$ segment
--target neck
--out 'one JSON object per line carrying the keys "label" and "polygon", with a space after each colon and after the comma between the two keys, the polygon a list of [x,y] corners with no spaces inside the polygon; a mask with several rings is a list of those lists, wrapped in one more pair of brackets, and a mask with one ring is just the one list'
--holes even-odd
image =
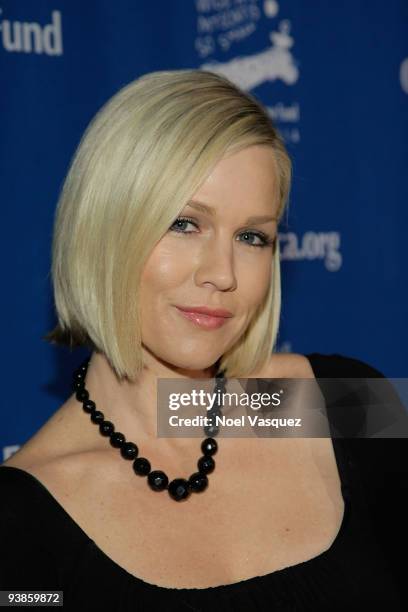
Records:
{"label": "neck", "polygon": [[[115,425],[115,430],[123,433],[128,441],[132,441],[139,445],[155,446],[182,448],[198,444],[198,439],[180,438],[157,438],[157,386],[159,378],[213,378],[217,371],[217,364],[204,370],[186,370],[169,366],[152,358],[147,354],[144,361],[146,365],[136,382],[131,382],[127,379],[119,380],[105,356],[101,353],[94,352],[89,363],[85,384],[91,400],[95,402],[97,410],[103,412],[105,420],[111,421]],[[96,440],[99,448],[103,449],[110,448],[109,442],[100,436]]]}

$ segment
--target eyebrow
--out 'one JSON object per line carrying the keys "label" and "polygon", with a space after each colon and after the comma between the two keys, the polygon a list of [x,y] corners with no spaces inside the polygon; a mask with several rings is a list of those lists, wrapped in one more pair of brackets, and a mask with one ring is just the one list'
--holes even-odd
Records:
{"label": "eyebrow", "polygon": [[[190,207],[207,214],[212,217],[216,217],[216,209],[203,202],[196,200],[190,200],[186,205]],[[266,223],[272,221],[277,221],[277,218],[275,216],[265,215],[261,215],[259,216],[251,216],[246,219],[245,224],[261,224]]]}

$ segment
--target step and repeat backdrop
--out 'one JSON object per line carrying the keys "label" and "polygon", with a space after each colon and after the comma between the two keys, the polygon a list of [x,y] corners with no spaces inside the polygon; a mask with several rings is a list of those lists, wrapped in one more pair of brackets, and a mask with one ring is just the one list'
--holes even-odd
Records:
{"label": "step and repeat backdrop", "polygon": [[344,0],[338,3],[327,0],[141,0],[91,1],[69,0],[0,0],[0,98],[1,120],[0,165],[2,296],[0,307],[2,325],[3,387],[1,402],[0,459],[5,459],[30,437],[69,396],[72,371],[88,353],[82,349],[69,350],[48,345],[41,337],[56,324],[50,277],[52,228],[56,203],[71,158],[87,124],[104,102],[122,87],[147,71],[197,67],[222,74],[257,97],[265,106],[285,140],[295,168],[289,207],[279,231],[282,266],[282,311],[278,351],[302,353],[338,353],[366,361],[390,377],[408,377],[407,280],[408,191],[407,182],[408,122],[408,3],[404,0]]}

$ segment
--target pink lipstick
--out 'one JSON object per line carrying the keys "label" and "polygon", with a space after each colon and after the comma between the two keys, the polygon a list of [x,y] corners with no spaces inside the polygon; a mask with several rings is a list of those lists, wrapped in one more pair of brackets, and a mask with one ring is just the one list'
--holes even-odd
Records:
{"label": "pink lipstick", "polygon": [[221,309],[211,309],[204,306],[202,307],[184,307],[176,306],[176,307],[180,314],[203,329],[212,330],[217,329],[226,323],[232,315],[229,311]]}

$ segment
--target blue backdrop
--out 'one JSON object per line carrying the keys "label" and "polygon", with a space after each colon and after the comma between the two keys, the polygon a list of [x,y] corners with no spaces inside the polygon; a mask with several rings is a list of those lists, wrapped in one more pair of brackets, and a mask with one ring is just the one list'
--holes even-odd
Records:
{"label": "blue backdrop", "polygon": [[404,0],[359,0],[327,1],[276,0],[127,0],[83,2],[78,0],[2,0],[0,8],[1,139],[0,150],[0,192],[3,214],[1,249],[2,253],[3,298],[1,303],[3,371],[4,375],[1,410],[0,460],[24,443],[69,396],[71,372],[87,351],[53,347],[40,339],[55,324],[50,279],[50,255],[53,218],[58,195],[72,155],[87,124],[103,103],[123,86],[144,73],[160,69],[207,68],[222,73],[263,101],[284,137],[294,163],[294,178],[288,213],[280,227],[283,298],[279,351],[338,353],[366,360],[390,377],[407,377],[407,266],[408,196],[406,163],[408,143],[408,3]]}

